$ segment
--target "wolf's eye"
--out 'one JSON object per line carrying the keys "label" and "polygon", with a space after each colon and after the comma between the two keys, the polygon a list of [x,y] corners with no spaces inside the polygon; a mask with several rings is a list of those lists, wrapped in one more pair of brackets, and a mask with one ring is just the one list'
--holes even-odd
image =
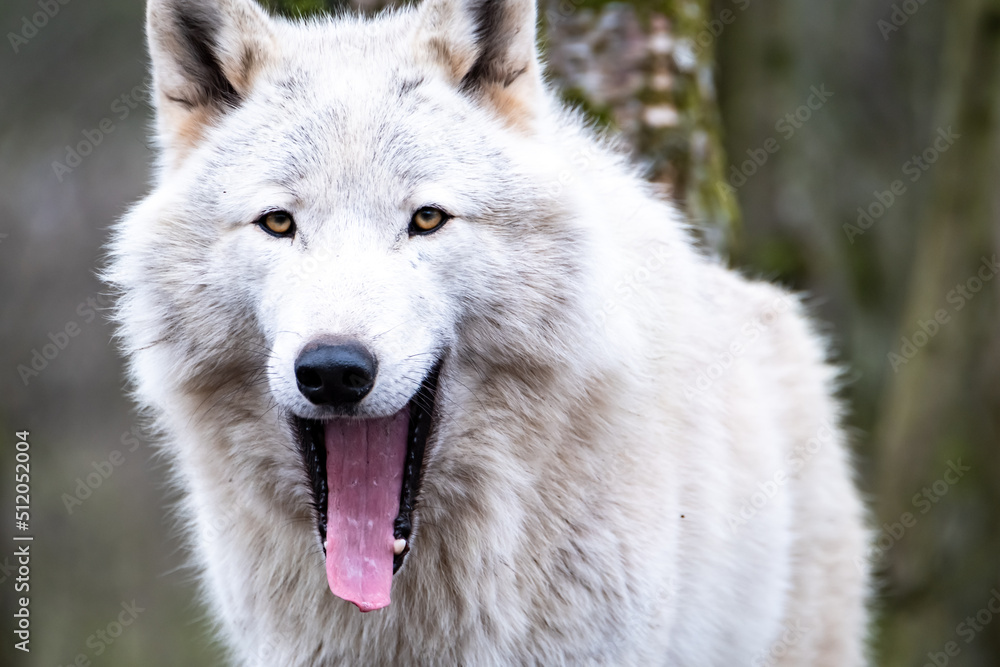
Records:
{"label": "wolf's eye", "polygon": [[285,211],[271,211],[261,216],[255,223],[269,234],[278,237],[290,237],[294,236],[295,230],[295,225],[293,219],[290,214]]}
{"label": "wolf's eye", "polygon": [[419,209],[414,213],[410,223],[409,230],[409,235],[422,235],[432,233],[444,225],[451,217],[443,211],[435,207],[427,206]]}

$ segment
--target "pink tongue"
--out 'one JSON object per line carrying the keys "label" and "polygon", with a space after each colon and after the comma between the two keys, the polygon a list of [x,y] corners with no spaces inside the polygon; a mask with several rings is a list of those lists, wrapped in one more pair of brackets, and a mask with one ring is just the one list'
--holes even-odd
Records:
{"label": "pink tongue", "polygon": [[409,418],[408,407],[391,417],[363,420],[334,420],[325,423],[325,439],[327,456],[328,498],[326,565],[329,587],[335,595],[354,604],[363,612],[376,610],[389,605],[393,565],[393,523],[399,509]]}

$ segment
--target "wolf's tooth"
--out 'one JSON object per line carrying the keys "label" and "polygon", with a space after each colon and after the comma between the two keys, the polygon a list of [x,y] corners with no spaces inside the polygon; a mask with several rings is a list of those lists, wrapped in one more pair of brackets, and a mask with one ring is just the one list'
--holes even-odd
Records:
{"label": "wolf's tooth", "polygon": [[405,548],[407,543],[406,540],[400,538],[394,541],[393,550],[395,555],[401,555]]}

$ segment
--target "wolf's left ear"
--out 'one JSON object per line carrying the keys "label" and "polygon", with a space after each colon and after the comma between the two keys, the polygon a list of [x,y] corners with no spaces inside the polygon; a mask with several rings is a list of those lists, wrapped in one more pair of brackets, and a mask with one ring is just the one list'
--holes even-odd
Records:
{"label": "wolf's left ear", "polygon": [[542,98],[543,89],[536,43],[536,25],[537,17],[535,0],[424,0],[420,10],[423,18],[418,39],[431,58],[444,67],[454,83],[463,92],[492,105],[501,114],[517,125],[530,120]]}
{"label": "wolf's left ear", "polygon": [[270,19],[253,0],[149,0],[147,10],[147,29],[153,76],[154,101],[160,138],[170,163],[198,143],[206,126],[239,105],[250,89],[256,76],[266,62],[275,42]]}

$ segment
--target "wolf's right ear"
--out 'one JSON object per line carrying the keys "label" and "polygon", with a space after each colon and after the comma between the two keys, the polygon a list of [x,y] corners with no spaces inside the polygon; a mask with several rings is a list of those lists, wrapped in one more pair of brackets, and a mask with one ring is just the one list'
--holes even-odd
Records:
{"label": "wolf's right ear", "polygon": [[543,97],[544,88],[536,43],[537,0],[423,0],[418,38],[421,50],[442,67],[457,88],[494,109],[500,115],[516,126],[530,124]]}
{"label": "wolf's right ear", "polygon": [[256,76],[264,66],[276,44],[271,19],[253,0],[149,0],[147,11],[147,30],[152,67],[154,103],[160,140],[169,164],[173,164],[198,142],[206,126],[231,109],[237,107],[250,89]]}

